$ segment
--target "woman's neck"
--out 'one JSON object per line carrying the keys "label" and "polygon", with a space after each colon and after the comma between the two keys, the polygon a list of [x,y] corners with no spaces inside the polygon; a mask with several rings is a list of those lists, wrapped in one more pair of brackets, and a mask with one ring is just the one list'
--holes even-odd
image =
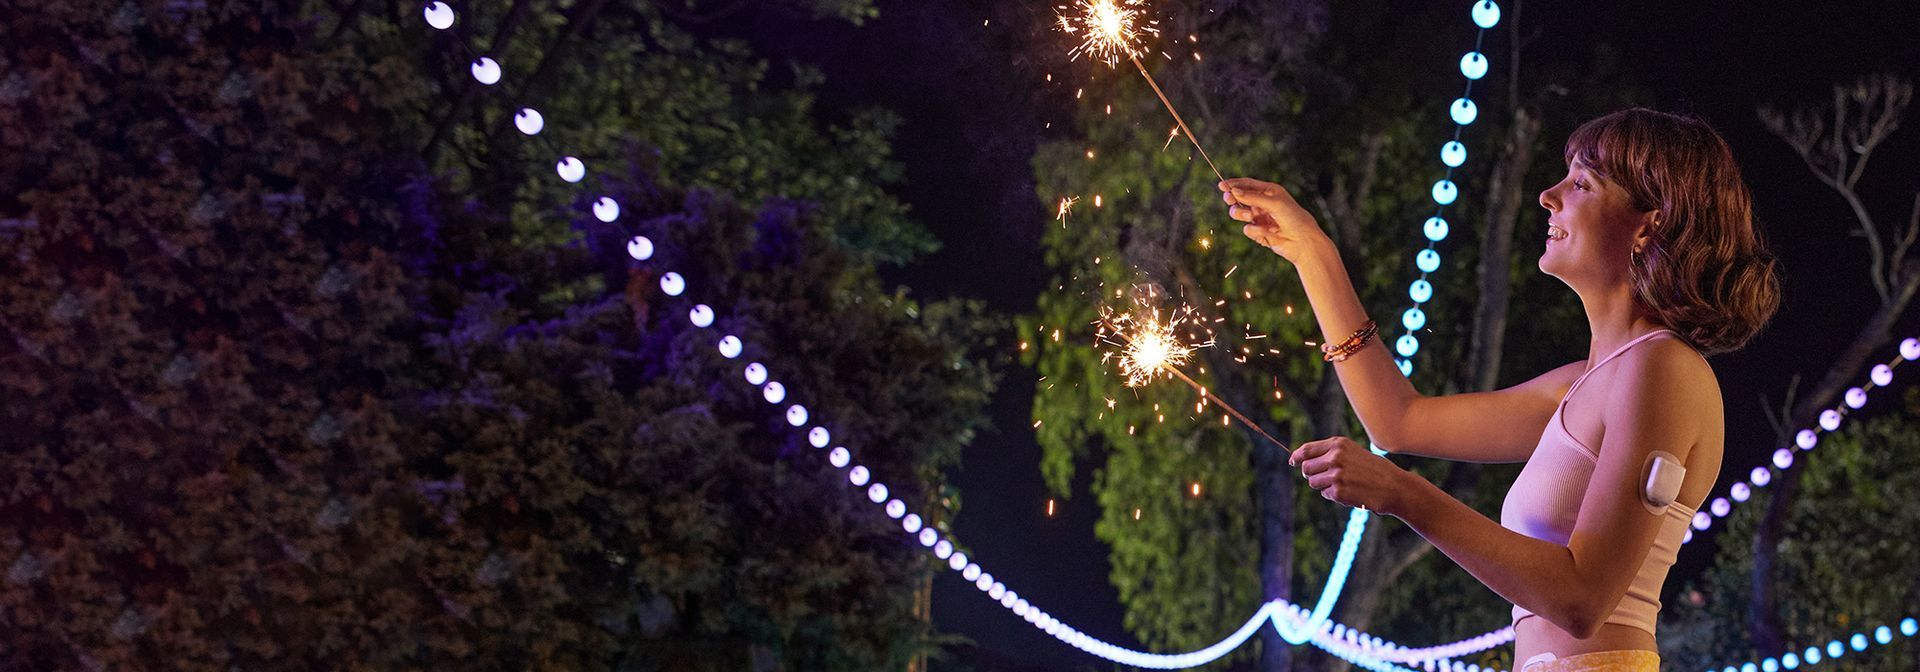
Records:
{"label": "woman's neck", "polygon": [[1590,351],[1588,361],[1596,365],[1599,359],[1615,351],[1633,339],[1663,328],[1633,299],[1631,287],[1621,284],[1600,292],[1584,293],[1580,295],[1588,320],[1590,332]]}

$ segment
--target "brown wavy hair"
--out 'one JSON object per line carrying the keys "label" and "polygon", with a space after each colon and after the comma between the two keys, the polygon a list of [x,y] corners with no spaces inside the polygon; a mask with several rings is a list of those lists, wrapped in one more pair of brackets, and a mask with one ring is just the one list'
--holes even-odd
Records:
{"label": "brown wavy hair", "polygon": [[1636,210],[1659,212],[1641,254],[1631,257],[1630,281],[1635,302],[1705,355],[1741,349],[1761,330],[1777,310],[1781,298],[1777,259],[1768,250],[1754,222],[1751,196],[1727,143],[1707,124],[1699,119],[1639,108],[1618,111],[1583,124],[1568,139],[1564,155],[1569,164],[1576,159],[1627,192]]}

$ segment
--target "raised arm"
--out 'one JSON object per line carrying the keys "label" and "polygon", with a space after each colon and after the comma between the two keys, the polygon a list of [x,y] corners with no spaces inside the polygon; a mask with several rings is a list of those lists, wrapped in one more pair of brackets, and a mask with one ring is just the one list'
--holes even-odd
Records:
{"label": "raised arm", "polygon": [[[1470,462],[1515,462],[1527,459],[1563,393],[1584,368],[1584,361],[1570,364],[1513,387],[1490,392],[1434,397],[1422,396],[1401,373],[1383,341],[1374,343],[1333,366],[1352,407],[1378,446],[1391,452]],[[1248,223],[1243,232],[1295,264],[1325,340],[1341,342],[1362,326],[1367,317],[1335,246],[1313,219],[1280,185],[1237,177],[1220,183],[1231,217]]]}

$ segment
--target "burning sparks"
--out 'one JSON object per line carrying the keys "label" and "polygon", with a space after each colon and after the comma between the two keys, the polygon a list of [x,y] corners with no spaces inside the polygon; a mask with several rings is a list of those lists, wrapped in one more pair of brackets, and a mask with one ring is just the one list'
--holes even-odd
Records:
{"label": "burning sparks", "polygon": [[1056,218],[1064,224],[1065,220],[1071,213],[1072,207],[1079,202],[1080,198],[1077,195],[1072,197],[1066,197],[1062,198],[1059,204]]}
{"label": "burning sparks", "polygon": [[1058,15],[1058,23],[1061,31],[1082,38],[1082,42],[1069,52],[1074,60],[1084,55],[1092,60],[1103,61],[1113,68],[1123,58],[1131,58],[1140,51],[1140,43],[1146,35],[1158,34],[1157,21],[1146,21],[1138,26],[1143,13],[1141,0],[1079,0],[1075,7],[1059,6],[1064,13]]}
{"label": "burning sparks", "polygon": [[1098,324],[1097,339],[1117,347],[1115,351],[1109,351],[1103,359],[1117,359],[1120,372],[1129,388],[1144,386],[1160,375],[1170,374],[1170,370],[1188,362],[1197,348],[1212,346],[1212,340],[1196,343],[1182,339],[1181,333],[1195,331],[1200,327],[1196,311],[1184,305],[1164,320],[1158,308],[1135,313],[1118,313],[1106,310]]}

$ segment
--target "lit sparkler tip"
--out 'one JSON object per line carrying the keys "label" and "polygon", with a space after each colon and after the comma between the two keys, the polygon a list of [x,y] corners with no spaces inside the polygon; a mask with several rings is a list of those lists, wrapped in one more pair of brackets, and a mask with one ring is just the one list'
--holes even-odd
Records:
{"label": "lit sparkler tip", "polygon": [[1138,22],[1142,14],[1143,0],[1078,0],[1072,10],[1077,11],[1075,15],[1062,14],[1057,17],[1062,32],[1082,37],[1082,42],[1068,53],[1074,60],[1082,55],[1115,66],[1122,57],[1131,58],[1140,51],[1139,42],[1147,35],[1159,33],[1156,21]]}

